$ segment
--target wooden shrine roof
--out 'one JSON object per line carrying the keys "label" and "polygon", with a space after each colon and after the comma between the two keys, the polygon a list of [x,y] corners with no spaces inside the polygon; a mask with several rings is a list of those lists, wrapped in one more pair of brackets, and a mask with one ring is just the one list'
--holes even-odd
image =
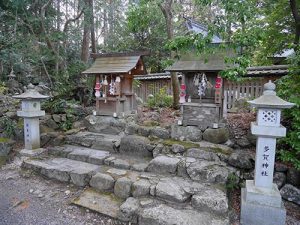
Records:
{"label": "wooden shrine roof", "polygon": [[[143,64],[141,57],[141,55],[111,55],[107,55],[107,56],[96,57],[95,61],[92,66],[88,69],[82,72],[82,74],[110,74],[127,73],[136,67],[139,66],[141,67]],[[140,69],[145,71],[145,68]]]}

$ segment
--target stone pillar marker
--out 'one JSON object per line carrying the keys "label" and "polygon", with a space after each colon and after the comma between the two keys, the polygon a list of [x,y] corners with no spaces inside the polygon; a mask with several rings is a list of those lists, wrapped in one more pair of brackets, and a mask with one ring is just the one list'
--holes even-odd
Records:
{"label": "stone pillar marker", "polygon": [[281,196],[276,184],[273,183],[273,178],[275,158],[276,138],[285,137],[286,135],[286,128],[280,124],[281,110],[286,108],[290,108],[295,105],[276,96],[275,88],[276,88],[275,84],[270,81],[264,85],[264,90],[263,95],[256,99],[248,102],[257,109],[257,121],[251,123],[251,133],[257,136],[255,167],[255,173],[254,180],[246,180],[246,187],[242,189],[241,198],[241,224],[244,225],[275,225],[285,225],[286,211],[282,202]]}
{"label": "stone pillar marker", "polygon": [[35,155],[43,151],[43,149],[40,149],[40,139],[39,118],[45,115],[45,111],[41,111],[40,101],[44,99],[49,98],[49,96],[42,95],[34,89],[34,85],[30,84],[29,83],[27,91],[19,95],[13,96],[13,98],[22,99],[22,111],[17,111],[17,115],[24,118],[24,133],[25,149],[21,150],[21,154],[29,156]]}

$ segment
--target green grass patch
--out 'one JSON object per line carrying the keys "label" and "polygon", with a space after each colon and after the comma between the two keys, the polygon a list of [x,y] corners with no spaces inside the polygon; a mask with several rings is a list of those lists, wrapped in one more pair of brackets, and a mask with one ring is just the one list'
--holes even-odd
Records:
{"label": "green grass patch", "polygon": [[195,148],[199,148],[200,146],[199,144],[191,142],[184,141],[180,141],[172,139],[167,139],[165,140],[161,143],[168,146],[172,146],[174,144],[178,144],[184,146],[185,149]]}

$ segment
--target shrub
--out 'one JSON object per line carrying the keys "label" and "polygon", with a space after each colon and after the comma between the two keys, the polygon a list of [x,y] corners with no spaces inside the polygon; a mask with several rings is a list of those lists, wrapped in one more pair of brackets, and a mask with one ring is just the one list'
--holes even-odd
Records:
{"label": "shrub", "polygon": [[171,107],[173,102],[173,97],[167,94],[166,89],[167,88],[161,88],[158,93],[157,93],[152,97],[147,99],[147,106],[151,108],[156,108]]}
{"label": "shrub", "polygon": [[293,108],[289,109],[283,111],[283,124],[288,128],[287,135],[285,138],[279,140],[279,158],[284,161],[292,163],[292,164],[296,169],[300,170],[300,84],[300,58],[299,53],[293,58],[290,68],[289,74],[281,78],[277,83],[278,91],[277,90],[278,95],[288,101],[292,102],[296,104]]}
{"label": "shrub", "polygon": [[6,135],[9,137],[13,137],[11,136],[15,135],[15,129],[17,129],[17,123],[8,117],[5,116],[0,118],[0,123],[1,127]]}

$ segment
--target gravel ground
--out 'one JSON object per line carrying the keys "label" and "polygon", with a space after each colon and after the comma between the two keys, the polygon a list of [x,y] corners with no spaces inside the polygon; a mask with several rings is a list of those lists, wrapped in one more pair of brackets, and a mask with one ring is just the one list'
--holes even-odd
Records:
{"label": "gravel ground", "polygon": [[120,222],[77,206],[71,204],[72,199],[76,198],[81,193],[83,189],[62,183],[44,179],[31,173],[21,171],[19,168],[20,161],[16,159],[13,163],[3,166],[0,170],[0,225],[97,225],[125,225],[125,223]]}

